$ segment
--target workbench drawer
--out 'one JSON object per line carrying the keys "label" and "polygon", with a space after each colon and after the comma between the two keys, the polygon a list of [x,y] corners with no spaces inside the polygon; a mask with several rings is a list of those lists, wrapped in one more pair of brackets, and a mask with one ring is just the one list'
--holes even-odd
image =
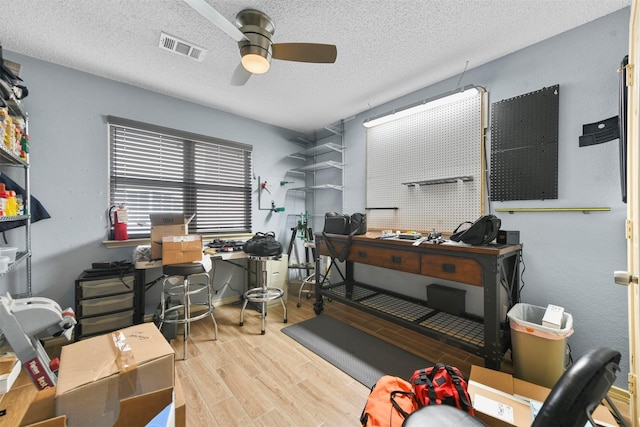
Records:
{"label": "workbench drawer", "polygon": [[85,298],[103,296],[113,294],[130,292],[134,291],[134,287],[135,275],[130,275],[128,276],[107,278],[96,280],[78,280],[78,298]]}
{"label": "workbench drawer", "polygon": [[116,311],[120,311],[133,308],[134,304],[134,295],[132,292],[127,294],[118,295],[88,299],[79,301],[80,311],[79,316],[93,316]]}
{"label": "workbench drawer", "polygon": [[416,274],[420,273],[420,254],[416,252],[406,251],[398,251],[393,249],[381,248],[365,245],[359,245],[355,242],[350,249],[348,259],[350,261],[403,271]]}
{"label": "workbench drawer", "polygon": [[482,267],[476,260],[469,258],[448,256],[444,255],[422,254],[421,259],[421,263],[420,274],[424,275],[478,286],[482,286]]}
{"label": "workbench drawer", "polygon": [[[319,252],[321,255],[333,257],[334,255],[337,257],[340,255],[345,245],[345,242],[336,240],[338,239],[328,241],[323,238],[319,243]],[[330,247],[333,248],[333,253],[330,249]]]}

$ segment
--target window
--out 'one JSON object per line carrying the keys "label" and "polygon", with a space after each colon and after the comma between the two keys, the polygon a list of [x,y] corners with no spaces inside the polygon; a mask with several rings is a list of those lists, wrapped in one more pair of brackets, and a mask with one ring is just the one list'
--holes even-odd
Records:
{"label": "window", "polygon": [[189,232],[201,234],[251,232],[251,154],[252,146],[108,116],[109,138],[110,206],[124,203],[127,208],[129,217],[128,232],[130,238],[148,237],[150,233],[149,213],[168,212],[183,212],[187,217],[194,216],[189,225]]}

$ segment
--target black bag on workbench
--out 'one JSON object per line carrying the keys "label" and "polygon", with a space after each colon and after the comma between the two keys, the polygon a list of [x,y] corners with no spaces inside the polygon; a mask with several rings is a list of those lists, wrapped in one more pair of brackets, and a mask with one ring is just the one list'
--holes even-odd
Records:
{"label": "black bag on workbench", "polygon": [[355,213],[351,216],[347,215],[341,215],[335,212],[327,212],[325,215],[325,223],[323,233],[346,235],[361,235],[367,233],[366,214],[360,213]]}
{"label": "black bag on workbench", "polygon": [[[366,214],[360,213],[355,213],[351,216],[347,215],[340,215],[334,212],[329,212],[325,214],[325,226],[322,234],[326,242],[331,257],[338,259],[341,263],[347,259],[353,236],[358,235],[366,234],[367,230],[366,219]],[[339,234],[348,236],[347,240],[339,255],[327,234]]]}
{"label": "black bag on workbench", "polygon": [[[461,241],[468,244],[475,245],[485,245],[496,239],[501,226],[501,220],[493,215],[489,214],[482,216],[472,223],[468,221],[460,224],[454,231],[450,238],[453,241]],[[458,231],[460,227],[465,224],[471,224],[469,227],[461,231]]]}
{"label": "black bag on workbench", "polygon": [[257,233],[243,245],[244,252],[251,255],[262,256],[278,256],[282,254],[282,244],[275,239],[275,233],[270,231],[266,233],[259,232]]}

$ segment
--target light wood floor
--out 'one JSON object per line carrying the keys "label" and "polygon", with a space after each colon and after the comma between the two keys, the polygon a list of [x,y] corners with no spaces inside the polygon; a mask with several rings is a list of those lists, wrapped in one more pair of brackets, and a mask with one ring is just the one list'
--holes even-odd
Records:
{"label": "light wood floor", "polygon": [[[216,307],[215,314],[219,329],[218,341],[213,341],[213,326],[209,317],[192,324],[191,336],[188,346],[188,360],[182,361],[183,349],[181,336],[171,342],[176,351],[176,368],[185,395],[188,427],[237,426],[359,426],[359,418],[370,390],[279,331],[284,327],[315,316],[312,299],[303,299],[301,308],[296,307],[298,288],[291,285],[288,307],[288,324],[283,324],[283,311],[280,304],[268,307],[266,335],[260,335],[260,314],[251,308],[245,311],[244,327],[239,326],[240,304]],[[442,362],[458,367],[467,377],[472,364],[484,365],[481,358],[337,302],[325,302],[325,309],[321,315],[332,316],[433,362]],[[626,417],[630,408],[623,402],[615,402]],[[504,360],[503,371],[511,372],[510,360]]]}
{"label": "light wood floor", "polygon": [[[188,359],[184,361],[181,334],[170,343],[176,351],[176,369],[183,389],[187,411],[187,427],[266,426],[270,427],[299,426],[360,426],[359,418],[370,390],[281,332],[283,327],[317,316],[313,311],[313,299],[303,299],[301,308],[296,307],[298,287],[291,284],[288,304],[288,324],[283,324],[283,311],[280,304],[269,307],[265,335],[260,334],[260,314],[249,307],[245,312],[244,327],[239,327],[240,305],[229,305],[218,307],[214,311],[219,329],[218,341],[214,340],[213,325],[209,317],[193,323],[188,346]],[[483,359],[338,302],[325,302],[324,316],[331,316],[435,363],[441,362],[458,367],[467,378],[472,364],[483,365]],[[616,404],[628,422],[629,403],[614,399]],[[0,426],[15,426],[9,416],[0,417]],[[502,365],[503,371],[512,372],[511,364],[507,356]],[[35,392],[34,387],[20,387],[32,393],[22,402],[30,402]],[[48,349],[51,357],[59,357],[59,347]],[[21,374],[22,385],[30,386],[29,379]]]}

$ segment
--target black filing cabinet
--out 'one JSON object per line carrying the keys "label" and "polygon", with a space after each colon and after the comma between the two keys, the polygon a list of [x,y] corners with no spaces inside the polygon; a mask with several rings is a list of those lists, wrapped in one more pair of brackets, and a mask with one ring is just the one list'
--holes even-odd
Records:
{"label": "black filing cabinet", "polygon": [[134,272],[108,276],[91,277],[83,273],[76,279],[75,287],[76,315],[77,323],[75,330],[75,339],[78,340],[124,328],[141,322],[141,314],[139,308],[139,276]]}

